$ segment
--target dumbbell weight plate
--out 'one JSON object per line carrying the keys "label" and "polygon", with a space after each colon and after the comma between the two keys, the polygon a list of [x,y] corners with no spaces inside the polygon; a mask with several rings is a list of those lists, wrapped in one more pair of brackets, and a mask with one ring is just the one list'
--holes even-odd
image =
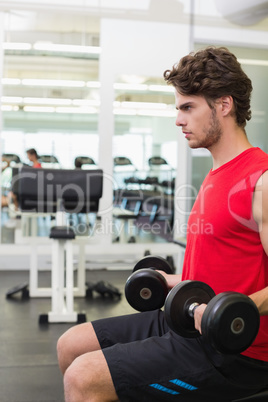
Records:
{"label": "dumbbell weight plate", "polygon": [[135,272],[127,279],[125,287],[125,295],[128,302],[132,307],[138,311],[150,311],[154,310],[159,309],[164,305],[166,297],[168,293],[168,289],[167,284],[163,276],[158,272],[147,268],[145,269],[141,269],[137,272]]}
{"label": "dumbbell weight plate", "polygon": [[207,304],[215,295],[215,294],[211,287],[203,282],[187,280],[181,282],[172,289],[171,290],[168,295],[165,302],[165,317],[169,327],[180,336],[188,338],[195,338],[201,335],[199,331],[194,328],[194,319],[189,314],[189,307],[194,303],[202,304],[203,303]]}
{"label": "dumbbell weight plate", "polygon": [[149,255],[143,258],[134,266],[133,271],[133,272],[146,268],[151,268],[155,270],[161,270],[168,274],[173,274],[173,270],[171,266],[167,260],[159,256],[155,256]]}
{"label": "dumbbell weight plate", "polygon": [[208,341],[215,349],[224,354],[236,354],[240,353],[249,347],[256,337],[258,332],[260,319],[258,310],[254,302],[248,297],[240,293],[234,292],[223,292],[214,297],[209,303],[203,314],[201,326],[202,330],[202,334],[206,337]]}

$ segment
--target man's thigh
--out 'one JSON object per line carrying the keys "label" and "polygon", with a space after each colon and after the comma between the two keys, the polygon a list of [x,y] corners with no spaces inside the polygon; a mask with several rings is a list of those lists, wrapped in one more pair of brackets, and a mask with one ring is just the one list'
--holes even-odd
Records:
{"label": "man's thigh", "polygon": [[102,349],[118,343],[128,343],[149,338],[153,336],[162,336],[170,330],[164,318],[163,311],[159,310],[149,312],[137,313],[128,315],[108,318],[95,321],[92,322],[93,327],[98,340]]}

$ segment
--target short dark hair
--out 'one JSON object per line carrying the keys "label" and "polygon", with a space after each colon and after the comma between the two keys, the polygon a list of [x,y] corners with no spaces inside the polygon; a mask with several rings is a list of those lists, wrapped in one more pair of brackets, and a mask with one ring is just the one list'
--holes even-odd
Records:
{"label": "short dark hair", "polygon": [[31,148],[27,150],[26,153],[31,155],[35,155],[37,159],[38,157],[38,155],[35,149],[33,148]]}
{"label": "short dark hair", "polygon": [[217,99],[223,96],[232,96],[234,103],[235,111],[234,111],[237,124],[243,128],[246,126],[246,121],[251,119],[250,101],[252,89],[252,85],[251,81],[242,68],[235,55],[230,52],[226,47],[207,47],[207,48],[193,52],[185,56],[170,70],[164,71],[164,78],[168,84],[173,85],[178,92],[183,95],[199,95],[204,97],[211,108]]}

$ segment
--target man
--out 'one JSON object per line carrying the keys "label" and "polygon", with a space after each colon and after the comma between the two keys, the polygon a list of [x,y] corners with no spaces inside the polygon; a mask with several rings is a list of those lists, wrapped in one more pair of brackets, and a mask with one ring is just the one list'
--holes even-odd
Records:
{"label": "man", "polygon": [[[165,80],[174,86],[177,114],[176,125],[181,128],[191,148],[204,147],[210,151],[213,159],[213,167],[203,183],[188,222],[187,245],[182,275],[165,275],[170,289],[183,279],[200,280],[209,284],[216,293],[232,290],[249,295],[258,307],[261,317],[260,331],[251,347],[238,356],[218,354],[202,337],[194,339],[185,339],[170,331],[164,319],[162,311],[147,312],[87,323],[71,328],[58,341],[58,357],[61,370],[64,374],[65,397],[67,402],[156,401],[231,401],[254,393],[268,385],[268,183],[268,156],[258,148],[252,147],[247,138],[245,130],[246,121],[251,118],[250,109],[251,81],[243,71],[235,56],[224,48],[208,48],[182,58],[179,64],[164,73]],[[201,317],[207,305],[200,305],[194,312],[195,327],[201,332]],[[196,224],[201,219],[210,225],[211,231],[197,233]]]}

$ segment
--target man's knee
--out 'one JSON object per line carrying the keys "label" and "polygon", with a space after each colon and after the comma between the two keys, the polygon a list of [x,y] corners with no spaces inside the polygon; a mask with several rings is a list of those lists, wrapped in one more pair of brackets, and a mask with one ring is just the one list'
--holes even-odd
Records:
{"label": "man's knee", "polygon": [[75,336],[73,328],[71,328],[62,335],[61,336],[58,340],[57,345],[57,353],[59,365],[62,372],[63,373],[65,372],[67,368],[77,356],[76,348],[75,344],[79,341],[75,338]]}
{"label": "man's knee", "polygon": [[61,371],[64,373],[68,366],[79,356],[92,351],[100,349],[100,346],[91,323],[85,323],[73,327],[66,331],[59,339],[57,343],[57,349],[58,359]]}
{"label": "man's knee", "polygon": [[57,342],[57,352],[58,356],[61,356],[66,347],[66,334],[64,333],[65,334],[61,335]]}
{"label": "man's knee", "polygon": [[74,365],[70,365],[66,370],[64,376],[64,385],[65,397],[67,401],[74,401],[76,397],[77,402],[80,400],[85,393],[86,388],[88,388],[89,384],[88,382],[87,385],[83,382],[81,377],[75,368]]}
{"label": "man's knee", "polygon": [[104,402],[104,400],[101,395],[100,395],[93,390],[96,389],[92,385],[89,377],[85,382],[79,375],[75,368],[74,370],[72,364],[66,371],[64,375],[64,393],[66,402],[83,402],[87,401],[94,402]]}
{"label": "man's knee", "polygon": [[66,402],[83,402],[87,401],[94,402],[107,402],[118,401],[118,400],[106,362],[101,352],[93,352],[76,358],[72,364],[67,369],[64,375],[64,389]]}
{"label": "man's knee", "polygon": [[57,346],[57,353],[59,365],[62,372],[64,374],[65,371],[68,366],[67,360],[69,360],[69,351],[67,345],[66,339],[66,335],[64,334],[58,339]]}

